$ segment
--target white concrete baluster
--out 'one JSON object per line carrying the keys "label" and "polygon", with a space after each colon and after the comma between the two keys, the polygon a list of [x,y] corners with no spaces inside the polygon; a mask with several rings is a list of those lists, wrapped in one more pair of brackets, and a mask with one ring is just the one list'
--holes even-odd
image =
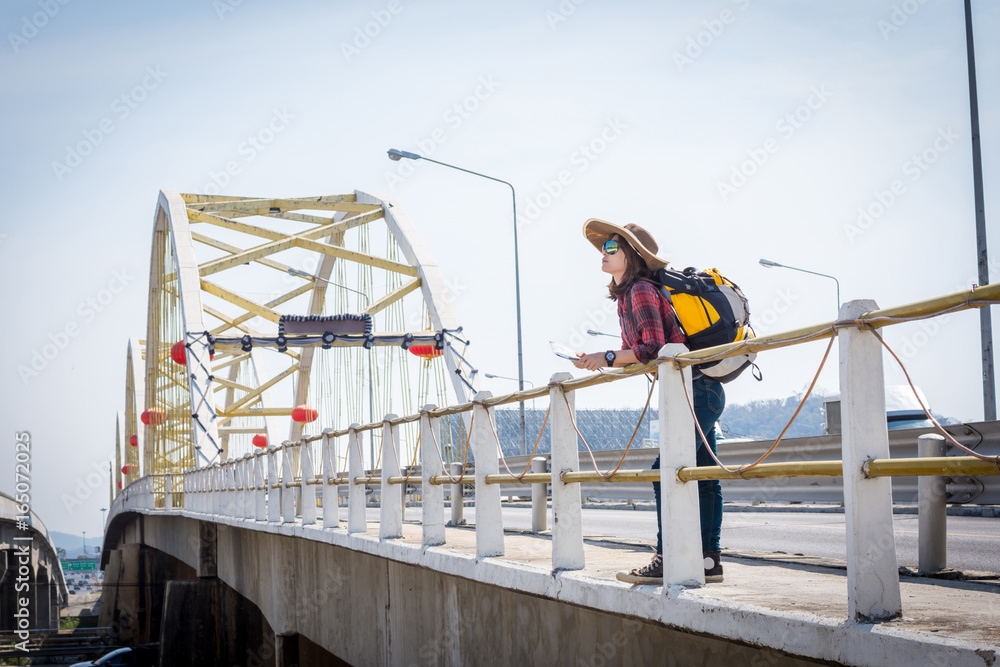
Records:
{"label": "white concrete baluster", "polygon": [[435,452],[435,439],[433,429],[437,427],[438,421],[430,416],[429,412],[437,406],[431,404],[423,405],[420,421],[420,438],[422,482],[422,543],[424,547],[441,545],[445,544],[445,535],[443,486],[429,483],[432,477],[443,473],[440,452]]}
{"label": "white concrete baluster", "polygon": [[[663,547],[664,593],[673,585],[704,586],[704,561],[702,553],[698,486],[696,482],[682,483],[676,475],[679,468],[696,466],[696,429],[687,396],[693,401],[692,376],[690,367],[679,370],[670,361],[659,364],[658,375],[660,382],[659,397],[661,488],[661,518]],[[688,351],[684,344],[666,344],[659,352],[660,357],[668,357]]]}
{"label": "white concrete baluster", "polygon": [[237,517],[241,514],[238,510],[237,499],[237,488],[238,484],[237,469],[237,461],[231,459],[226,466],[226,479],[227,491],[225,496],[226,500],[224,511],[224,515],[228,517]]}
{"label": "white concrete baluster", "polygon": [[356,479],[364,475],[360,433],[355,428],[359,425],[356,423],[351,425],[349,433],[348,452],[349,463],[348,468],[348,533],[363,533],[367,532],[366,507],[365,485],[355,483]]}
{"label": "white concrete baluster", "polygon": [[253,456],[253,477],[255,504],[254,518],[258,521],[267,521],[267,489],[265,483],[265,455],[262,451]]}
{"label": "white concrete baluster", "polygon": [[[866,461],[873,458],[889,458],[882,352],[882,345],[871,331],[855,327],[839,329],[843,477],[846,524],[849,619],[859,622],[873,622],[897,617],[902,613],[892,516],[891,479],[886,477],[867,479],[862,469]],[[879,307],[873,300],[855,300],[842,305],[839,320],[852,320]]]}
{"label": "white concrete baluster", "polygon": [[173,501],[172,497],[173,489],[173,477],[172,473],[167,473],[165,480],[165,491],[164,508],[167,510],[173,510]]}
{"label": "white concrete baluster", "polygon": [[282,495],[281,498],[281,511],[283,523],[291,523],[295,521],[296,517],[296,494],[293,487],[286,486],[295,481],[293,461],[296,446],[289,443],[285,443],[282,448],[282,453],[280,479]]}
{"label": "white concrete baluster", "polygon": [[339,518],[338,501],[339,495],[338,486],[328,482],[336,477],[337,461],[335,447],[336,440],[332,435],[334,429],[325,429],[322,434],[322,463],[321,468],[322,482],[321,486],[322,490],[323,528],[335,528],[339,526]]}
{"label": "white concrete baluster", "polygon": [[499,448],[490,423],[493,412],[480,402],[493,395],[487,391],[481,391],[474,397],[473,416],[474,423],[471,438],[471,445],[475,458],[475,500],[476,522],[476,544],[477,558],[504,555],[504,540],[501,507],[501,490],[499,485],[487,485],[485,479],[487,475],[499,473]]}
{"label": "white concrete baluster", "polygon": [[381,498],[379,536],[381,540],[402,538],[402,506],[404,485],[390,485],[388,481],[390,477],[397,477],[401,475],[399,460],[401,447],[398,425],[393,425],[388,422],[397,417],[393,414],[387,414],[383,419],[382,442]]}
{"label": "white concrete baluster", "polygon": [[301,484],[301,505],[302,525],[311,525],[316,523],[317,510],[316,497],[317,485],[307,483],[314,479],[313,464],[310,444],[303,439],[300,448]]}
{"label": "white concrete baluster", "polygon": [[212,472],[211,510],[212,516],[217,516],[221,513],[223,486],[223,472],[222,463],[213,465]]}
{"label": "white concrete baluster", "polygon": [[242,480],[243,488],[242,492],[243,500],[243,518],[247,520],[253,520],[255,517],[256,493],[253,488],[254,481],[254,465],[255,457],[251,454],[246,454],[241,461]]}
{"label": "white concrete baluster", "polygon": [[268,494],[267,499],[267,518],[268,522],[281,522],[281,501],[283,489],[280,484],[279,466],[277,459],[277,448],[272,445],[267,447],[267,478],[266,485]]}
{"label": "white concrete baluster", "polygon": [[575,401],[572,393],[566,394],[558,383],[572,378],[571,374],[561,371],[550,378],[551,434],[552,500],[553,520],[552,570],[575,570],[585,568],[582,532],[581,490],[578,483],[564,483],[561,477],[564,472],[576,472],[580,469],[578,436],[571,422],[571,414]]}

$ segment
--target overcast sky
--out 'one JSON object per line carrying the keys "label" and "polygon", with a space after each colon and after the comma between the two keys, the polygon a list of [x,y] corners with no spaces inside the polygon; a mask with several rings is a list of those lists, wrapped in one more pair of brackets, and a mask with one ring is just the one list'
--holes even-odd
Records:
{"label": "overcast sky", "polygon": [[[163,3],[7,0],[2,6],[0,171],[6,203],[0,235],[0,270],[4,311],[0,424],[8,439],[0,490],[13,491],[14,432],[31,433],[33,506],[51,530],[98,533],[108,482],[91,483],[113,453],[115,413],[123,408],[127,338],[145,336],[152,217],[159,188],[251,196],[304,196],[368,190],[398,199],[424,238],[453,289],[474,362],[485,372],[516,376],[511,209],[506,187],[431,164],[389,162],[384,151],[399,147],[513,182],[519,199],[526,377],[537,385],[567,367],[548,351],[550,338],[577,346],[587,327],[617,333],[596,251],[583,240],[580,226],[589,217],[646,226],[675,266],[718,266],[746,290],[758,335],[831,320],[837,311],[833,280],[757,265],[760,257],[839,277],[842,301],[867,298],[888,307],[968,288],[977,280],[967,68],[962,3],[957,0],[622,2],[284,2],[187,0]],[[938,413],[961,420],[982,419],[978,314],[965,312],[938,322],[893,327],[887,334]],[[1000,136],[1000,4],[978,0],[973,2],[988,227],[997,230]],[[761,355],[764,383],[745,378],[727,387],[730,402],[788,396],[805,390],[823,352],[822,342]],[[643,388],[618,386],[577,396],[578,406],[638,405]],[[839,390],[835,355],[818,383],[824,393]],[[885,368],[890,384],[903,381],[890,359]],[[588,337],[582,349],[602,350],[610,343]],[[1000,254],[1000,232],[989,232],[990,247]],[[503,394],[510,382],[485,387]],[[990,272],[1000,280],[1000,258]]]}

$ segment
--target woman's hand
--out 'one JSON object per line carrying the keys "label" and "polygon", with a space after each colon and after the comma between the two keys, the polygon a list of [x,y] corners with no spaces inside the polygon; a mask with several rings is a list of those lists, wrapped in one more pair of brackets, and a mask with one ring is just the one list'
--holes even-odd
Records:
{"label": "woman's hand", "polygon": [[585,354],[581,354],[578,360],[573,363],[578,368],[595,371],[607,366],[607,362],[604,352],[596,352],[598,353]]}

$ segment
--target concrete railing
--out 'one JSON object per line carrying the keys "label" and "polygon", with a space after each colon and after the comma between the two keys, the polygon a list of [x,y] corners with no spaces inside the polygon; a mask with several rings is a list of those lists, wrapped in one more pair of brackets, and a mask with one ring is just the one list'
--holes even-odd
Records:
{"label": "concrete railing", "polygon": [[[504,556],[504,531],[501,513],[501,485],[528,484],[537,503],[549,483],[552,497],[552,570],[577,570],[585,566],[581,517],[581,482],[660,481],[663,489],[664,587],[704,585],[697,489],[691,480],[825,476],[843,477],[847,535],[849,614],[853,620],[875,621],[897,617],[901,611],[898,571],[892,524],[891,476],[1000,475],[998,461],[967,457],[890,460],[886,426],[881,342],[874,334],[874,328],[914,317],[923,317],[998,302],[1000,284],[897,309],[877,311],[873,301],[855,301],[843,305],[838,322],[692,353],[679,345],[666,345],[655,362],[575,379],[564,373],[553,375],[549,386],[497,397],[482,391],[469,403],[439,409],[428,404],[419,414],[402,417],[387,415],[383,422],[334,430],[218,464],[181,473],[145,476],[130,485],[114,500],[113,511],[182,509],[196,514],[274,523],[297,523],[353,533],[367,532],[365,486],[377,485],[381,493],[379,539],[402,538],[405,487],[410,484],[422,487],[422,544],[429,547],[446,543],[443,485],[470,484],[475,487],[477,558]],[[695,468],[695,426],[688,398],[691,393],[691,366],[699,361],[833,337],[839,337],[843,429],[840,461],[766,463],[737,474],[715,467]],[[608,481],[601,473],[583,471],[574,422],[574,391],[596,384],[652,373],[659,375],[660,470],[621,470]],[[551,472],[515,476],[498,472],[499,444],[490,423],[494,407],[547,395],[550,399]],[[423,445],[419,477],[401,475],[398,451],[384,451],[380,477],[363,469],[361,438],[381,428],[383,446],[396,447],[399,426],[418,421]],[[431,446],[441,417],[472,411],[470,444],[476,463],[473,475],[446,474],[439,453]],[[323,498],[337,498],[342,486],[347,486],[347,520],[343,527],[335,503],[326,503],[321,518],[316,509]],[[348,470],[339,472],[333,440],[348,437]],[[308,444],[320,442],[318,462]]]}

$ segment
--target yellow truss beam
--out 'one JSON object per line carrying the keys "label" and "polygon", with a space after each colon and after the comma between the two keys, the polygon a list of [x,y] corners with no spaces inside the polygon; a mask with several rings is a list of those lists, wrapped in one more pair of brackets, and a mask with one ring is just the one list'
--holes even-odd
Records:
{"label": "yellow truss beam", "polygon": [[203,290],[211,294],[229,302],[255,315],[276,323],[280,321],[280,314],[270,308],[266,307],[207,280],[201,279],[201,286]]}
{"label": "yellow truss beam", "polygon": [[420,287],[422,280],[418,277],[396,289],[370,305],[364,312],[374,315],[387,307]]}
{"label": "yellow truss beam", "polygon": [[259,399],[263,392],[289,376],[299,369],[299,364],[294,364],[255,389],[249,390],[252,391],[240,399],[225,407],[224,413],[228,414],[257,399]]}
{"label": "yellow truss beam", "polygon": [[300,237],[295,237],[295,245],[301,248],[322,253],[342,259],[406,275],[417,276],[418,272],[417,267],[350,250],[339,246],[333,246],[322,242]]}
{"label": "yellow truss beam", "polygon": [[198,267],[202,277],[259,259],[297,246],[299,239],[308,241],[338,233],[382,217],[384,212],[380,210],[355,215],[337,222],[326,225],[295,235],[286,235],[282,234],[280,239],[247,250],[228,257],[210,261]]}
{"label": "yellow truss beam", "polygon": [[201,222],[210,224],[259,237],[274,240],[279,240],[288,238],[288,234],[281,232],[238,221],[218,215],[189,209],[188,214],[189,220],[193,222]]}
{"label": "yellow truss beam", "polygon": [[241,324],[247,320],[252,319],[255,315],[251,313],[246,313],[235,319],[213,307],[203,304],[203,309],[205,313],[225,323],[215,328],[210,331],[214,336],[233,328],[253,336],[263,335],[249,327]]}
{"label": "yellow truss beam", "polygon": [[356,203],[356,198],[354,194],[300,198],[268,199],[255,199],[219,201],[188,204],[189,210],[212,211],[228,210],[248,212],[259,214],[267,214],[271,209],[292,210],[292,211],[305,209],[316,210],[339,210],[337,206],[346,203]]}
{"label": "yellow truss beam", "polygon": [[237,417],[266,416],[291,416],[293,408],[290,407],[286,408],[244,408],[231,411],[219,412],[219,417],[230,419]]}
{"label": "yellow truss beam", "polygon": [[216,391],[226,388],[230,388],[248,392],[254,392],[253,388],[248,386],[225,378],[217,377],[213,375],[213,382],[214,382],[221,386],[216,387]]}
{"label": "yellow truss beam", "polygon": [[[210,332],[216,336],[230,328],[236,328],[252,335],[259,335],[251,332],[246,328],[241,326],[244,322],[255,317],[253,313],[247,312],[235,318],[219,317],[219,319],[227,323],[227,326],[222,326],[215,328]],[[307,281],[307,283],[299,287],[264,304],[267,307],[272,308],[307,292],[311,290],[315,281]],[[212,315],[218,317],[213,311]],[[208,312],[207,306],[205,311]]]}

